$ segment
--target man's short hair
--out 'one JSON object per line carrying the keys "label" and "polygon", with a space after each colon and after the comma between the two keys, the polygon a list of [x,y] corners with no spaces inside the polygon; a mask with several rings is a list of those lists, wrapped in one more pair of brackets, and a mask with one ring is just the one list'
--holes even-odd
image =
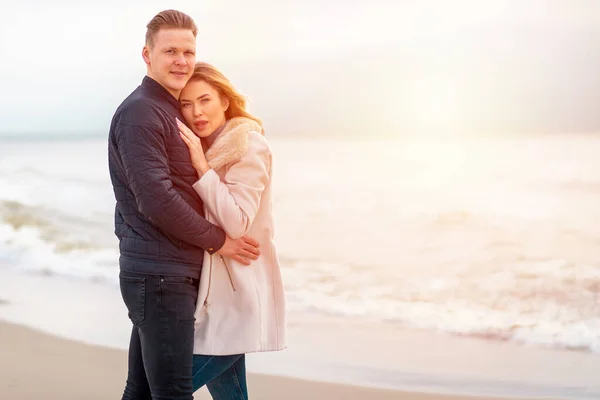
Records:
{"label": "man's short hair", "polygon": [[164,10],[153,17],[147,26],[146,37],[146,45],[153,48],[155,35],[157,34],[160,29],[187,29],[192,31],[195,38],[197,34],[197,27],[193,19],[185,13],[175,10]]}

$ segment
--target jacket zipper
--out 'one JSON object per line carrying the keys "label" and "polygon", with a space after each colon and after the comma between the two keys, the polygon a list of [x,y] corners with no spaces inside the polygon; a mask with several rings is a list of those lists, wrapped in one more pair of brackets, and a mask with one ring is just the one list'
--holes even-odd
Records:
{"label": "jacket zipper", "polygon": [[229,279],[230,283],[232,287],[233,291],[236,291],[235,285],[234,285],[231,273],[227,263],[225,261],[222,255],[221,257],[221,261],[222,259],[223,263],[225,266]]}
{"label": "jacket zipper", "polygon": [[212,255],[210,256],[209,279],[207,292],[203,305],[203,310],[205,314],[208,314],[208,308],[209,306],[208,301],[210,293],[212,277],[213,258]]}

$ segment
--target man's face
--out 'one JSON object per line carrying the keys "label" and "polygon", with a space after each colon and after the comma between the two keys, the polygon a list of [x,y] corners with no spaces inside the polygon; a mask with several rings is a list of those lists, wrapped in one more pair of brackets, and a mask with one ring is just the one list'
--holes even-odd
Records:
{"label": "man's face", "polygon": [[181,91],[193,74],[195,59],[196,40],[191,30],[179,29],[161,29],[154,35],[154,42],[152,47],[145,45],[143,51],[143,58],[147,65],[148,72],[148,76],[155,80],[171,93],[177,99]]}

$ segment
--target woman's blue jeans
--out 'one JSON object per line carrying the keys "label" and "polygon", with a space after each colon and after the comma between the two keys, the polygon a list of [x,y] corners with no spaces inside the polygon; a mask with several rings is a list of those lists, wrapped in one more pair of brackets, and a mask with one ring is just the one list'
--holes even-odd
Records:
{"label": "woman's blue jeans", "polygon": [[245,354],[221,356],[201,355],[194,354],[193,359],[193,388],[194,392],[206,384],[213,400],[248,400],[248,393],[246,379],[245,358]]}

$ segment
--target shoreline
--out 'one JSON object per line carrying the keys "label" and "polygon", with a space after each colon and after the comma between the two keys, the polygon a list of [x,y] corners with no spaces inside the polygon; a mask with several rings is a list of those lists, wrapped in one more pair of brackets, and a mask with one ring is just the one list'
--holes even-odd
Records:
{"label": "shoreline", "polygon": [[[97,399],[116,398],[122,393],[126,375],[127,353],[121,350],[86,344],[43,333],[23,326],[0,322],[0,339],[2,356],[0,363],[0,398],[15,400],[31,400],[39,398],[70,400],[85,398],[91,400]],[[369,388],[361,386],[313,381],[255,373],[248,373],[248,383],[251,396],[267,400],[284,398],[289,400],[342,398],[350,400],[357,399],[387,400],[396,399],[435,400],[499,400],[504,398],[498,397],[478,397]],[[211,398],[205,388],[201,388],[194,396],[199,400]]]}
{"label": "shoreline", "polygon": [[[270,379],[287,379],[321,385],[336,385],[378,390],[391,390],[395,393],[424,393],[462,398],[524,398],[591,399],[600,397],[600,385],[596,378],[600,365],[600,357],[593,354],[544,348],[408,329],[394,324],[372,323],[347,318],[291,313],[289,317],[290,348],[274,353],[252,353],[247,357],[248,373],[254,376],[266,376]],[[17,271],[0,265],[0,298],[6,301],[0,305],[0,320],[32,328],[39,336],[64,337],[70,346],[100,346],[106,350],[121,352],[128,346],[131,327],[117,287],[56,276],[46,276]],[[1,354],[12,349],[0,349]]]}

